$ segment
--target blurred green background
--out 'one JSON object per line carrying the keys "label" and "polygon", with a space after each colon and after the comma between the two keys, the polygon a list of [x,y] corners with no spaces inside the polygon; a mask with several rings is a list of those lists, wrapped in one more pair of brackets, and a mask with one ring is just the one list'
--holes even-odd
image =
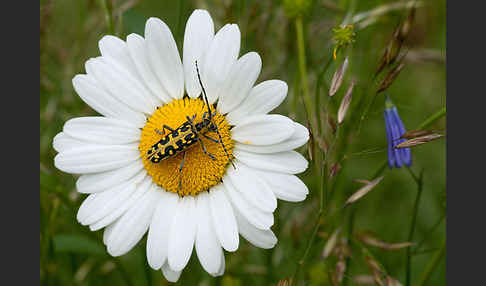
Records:
{"label": "blurred green background", "polygon": [[[371,232],[377,239],[390,243],[408,241],[417,189],[417,185],[406,168],[383,171],[384,179],[367,195],[349,208],[341,208],[347,198],[362,186],[354,179],[370,179],[386,159],[386,138],[383,118],[384,96],[379,94],[358,134],[354,125],[361,112],[360,99],[372,97],[382,76],[372,81],[381,57],[397,26],[407,18],[409,10],[400,5],[408,1],[369,0],[365,1],[339,0],[232,1],[227,0],[165,1],[94,1],[40,0],[40,279],[42,285],[168,285],[162,274],[149,268],[145,256],[145,238],[126,255],[116,258],[108,256],[102,242],[102,231],[91,232],[76,221],[76,212],[85,196],[75,191],[75,176],[58,171],[53,164],[52,138],[61,131],[64,122],[71,118],[97,114],[74,93],[71,81],[74,75],[85,72],[84,63],[88,58],[99,56],[98,41],[111,31],[123,39],[130,33],[143,34],[145,22],[151,16],[159,17],[171,28],[181,53],[185,22],[195,8],[207,9],[213,18],[216,30],[229,22],[238,24],[242,35],[240,55],[253,50],[260,54],[263,64],[258,82],[270,79],[281,79],[289,84],[287,100],[275,112],[290,116],[306,126],[307,118],[301,99],[302,89],[294,18],[288,17],[296,10],[288,4],[307,6],[301,18],[303,22],[308,86],[313,102],[319,97],[319,114],[335,119],[339,103],[352,79],[356,80],[351,107],[342,128],[349,131],[344,138],[339,138],[336,153],[330,155],[330,163],[344,156],[340,171],[325,184],[334,189],[332,200],[324,202],[332,214],[321,219],[317,235],[298,274],[298,285],[333,285],[331,281],[338,259],[334,254],[325,260],[321,254],[328,238],[338,227],[351,253],[342,284],[360,285],[353,277],[372,274],[363,256],[364,246],[388,273],[405,286],[406,266],[406,249],[386,250],[374,246],[353,243],[349,235],[351,228],[355,237],[364,232]],[[280,280],[293,275],[312,234],[319,206],[318,174],[310,162],[308,171],[300,175],[311,191],[304,202],[292,203],[280,201],[273,228],[280,242],[271,250],[258,249],[242,238],[238,251],[226,254],[226,271],[223,277],[213,278],[202,269],[194,252],[177,285],[274,285]],[[446,104],[446,70],[445,66],[446,28],[446,0],[419,1],[412,29],[402,49],[407,53],[404,59],[405,66],[387,91],[395,104],[407,129],[414,129]],[[411,285],[416,285],[429,265],[435,265],[425,285],[445,285],[445,254],[435,264],[431,262],[445,239],[446,139],[440,139],[412,149],[413,164],[410,170],[417,175],[423,170],[423,190],[418,212],[413,241],[421,247],[412,246],[411,265]],[[339,53],[336,60],[331,60],[334,45],[332,28],[340,25],[347,15],[354,16],[377,8],[386,12],[369,18],[354,25],[356,36],[353,44]],[[328,101],[328,91],[332,76],[342,61],[344,54],[349,56],[349,64],[342,86],[332,100]],[[331,125],[323,122],[323,138],[329,143],[333,138]],[[444,117],[429,127],[444,133],[446,123]],[[329,65],[317,92],[317,77],[329,61]],[[309,159],[307,146],[299,150]],[[316,154],[322,152],[315,145]]]}

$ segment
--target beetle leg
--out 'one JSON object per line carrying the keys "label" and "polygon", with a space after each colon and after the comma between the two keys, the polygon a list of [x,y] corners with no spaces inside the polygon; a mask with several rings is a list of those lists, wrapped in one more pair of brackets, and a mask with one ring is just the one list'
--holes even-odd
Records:
{"label": "beetle leg", "polygon": [[175,130],[170,127],[166,125],[163,125],[163,129],[162,127],[163,132],[159,131],[161,130],[155,129],[155,132],[160,135],[165,135],[165,129],[170,130],[168,131],[172,132]]}
{"label": "beetle leg", "polygon": [[217,134],[219,138],[219,142],[220,141],[224,151],[227,157],[231,163],[234,169],[236,169],[236,168],[231,158],[228,153],[224,144],[222,141],[223,141],[221,135],[218,130],[216,125],[216,129],[215,131]]}
{"label": "beetle leg", "polygon": [[182,172],[184,163],[185,161],[186,153],[184,150],[183,154],[183,158],[179,167],[180,177],[179,181],[179,185],[178,186],[180,190],[182,187]]}
{"label": "beetle leg", "polygon": [[191,118],[188,116],[186,116],[186,118],[191,124],[192,126],[194,119],[195,121],[196,115],[195,113]]}
{"label": "beetle leg", "polygon": [[202,134],[205,138],[215,143],[220,143],[221,141],[210,137],[205,134]]}
{"label": "beetle leg", "polygon": [[216,160],[216,159],[211,153],[207,152],[207,151],[202,140],[199,137],[198,139],[200,143],[204,153],[209,156],[212,160]]}

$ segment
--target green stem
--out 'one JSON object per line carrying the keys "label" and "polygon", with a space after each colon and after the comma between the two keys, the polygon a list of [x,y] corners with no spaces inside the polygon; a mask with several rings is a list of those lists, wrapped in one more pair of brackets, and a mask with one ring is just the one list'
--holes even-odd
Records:
{"label": "green stem", "polygon": [[[320,92],[324,79],[324,75],[328,69],[332,61],[332,56],[330,56],[326,64],[317,77],[317,81],[315,95],[315,103],[316,115],[320,117],[321,99]],[[317,120],[317,127],[320,133],[322,131],[321,120]],[[326,112],[328,111],[326,108]]]}
{"label": "green stem", "polygon": [[421,248],[423,244],[429,236],[430,234],[434,232],[436,228],[440,225],[445,217],[445,215],[447,214],[443,213],[437,222],[432,226],[428,232],[424,237],[416,246],[414,249],[414,250],[413,254],[416,254],[420,252],[420,248]]}
{"label": "green stem", "polygon": [[142,261],[143,259],[142,263],[145,264],[145,274],[147,282],[147,285],[150,286],[154,285],[152,277],[152,268],[150,267],[146,258],[145,255],[141,255]]}
{"label": "green stem", "polygon": [[355,246],[360,248],[362,253],[363,258],[369,257],[377,263],[380,269],[383,273],[384,275],[388,275],[388,273],[385,267],[384,266],[372,253],[362,242],[357,239],[356,239],[353,237],[350,238],[352,244],[356,245]]}
{"label": "green stem", "polygon": [[[355,205],[351,205],[351,212],[349,216],[348,223],[348,235],[347,233],[348,238],[348,242],[351,243],[351,238],[353,237],[354,225],[354,221],[356,210],[356,209]],[[348,284],[350,275],[346,275],[348,274],[351,266],[351,261],[352,263],[351,257],[347,257],[346,260],[346,268],[344,277],[343,286],[345,286]]]}
{"label": "green stem", "polygon": [[179,0],[179,5],[178,18],[176,34],[176,38],[178,45],[178,46],[182,44],[182,37],[183,39],[182,30],[182,21],[184,9],[184,0]]}
{"label": "green stem", "polygon": [[[308,241],[306,248],[302,257],[298,262],[297,268],[292,277],[291,281],[292,285],[294,285],[300,269],[305,262],[312,246],[318,231],[320,225],[320,221],[321,217],[324,212],[324,201],[326,194],[324,178],[326,178],[327,169],[326,167],[326,163],[324,163],[321,170],[321,175],[319,181],[319,208],[317,216],[312,234]],[[321,158],[320,162],[323,161],[322,158]]]}
{"label": "green stem", "polygon": [[298,262],[297,268],[292,277],[292,284],[293,286],[295,282],[296,284],[296,279],[298,276],[299,271],[301,267],[305,262],[310,251],[310,249],[312,245],[318,231],[320,225],[319,223],[321,216],[323,212],[321,208],[320,208],[317,216],[315,225],[311,236],[308,241],[307,246],[304,253],[302,257]]}
{"label": "green stem", "polygon": [[112,260],[115,263],[116,267],[116,268],[120,273],[122,277],[125,282],[125,284],[129,286],[133,286],[130,275],[129,274],[121,263],[121,261],[117,258],[113,257]]}
{"label": "green stem", "polygon": [[443,107],[443,108],[428,118],[420,125],[418,129],[421,130],[422,130],[431,125],[436,121],[446,115],[446,107]]}
{"label": "green stem", "polygon": [[306,109],[308,114],[311,127],[314,136],[318,136],[319,133],[315,132],[317,131],[314,125],[314,122],[316,118],[315,111],[312,107],[312,102],[309,93],[307,77],[306,61],[305,48],[304,31],[302,19],[301,17],[297,17],[295,20],[296,35],[297,39],[298,57],[300,77],[300,82],[302,89],[302,94]]}
{"label": "green stem", "polygon": [[105,20],[109,34],[114,35],[114,28],[112,10],[112,2],[109,0],[101,0],[101,5],[105,14]]}
{"label": "green stem", "polygon": [[[266,251],[266,264],[267,270],[268,268],[266,279],[267,277],[267,284],[270,285],[273,283],[273,279],[274,274],[273,267],[273,256],[275,251],[275,247]],[[277,208],[274,213],[275,222],[274,223],[273,227],[274,233],[279,234],[280,232],[280,227],[279,218],[280,214],[279,213],[279,209]]]}
{"label": "green stem", "polygon": [[426,266],[424,271],[417,285],[418,286],[427,285],[425,284],[430,277],[432,273],[437,266],[441,260],[442,256],[445,254],[446,244],[446,240],[444,237],[441,247],[438,252],[435,253],[435,254]]}
{"label": "green stem", "polygon": [[290,103],[290,111],[292,115],[292,119],[297,120],[298,120],[297,113],[297,104],[298,98],[300,91],[300,79],[298,75],[298,73],[295,73],[294,83],[294,87],[291,101],[289,101]]}
{"label": "green stem", "polygon": [[[423,169],[420,174],[418,178],[411,169],[407,168],[414,180],[417,184],[417,193],[414,204],[413,209],[413,213],[410,230],[407,241],[411,242],[413,239],[417,218],[419,205],[422,193],[423,187]],[[405,286],[409,286],[411,281],[411,248],[407,246],[406,251],[406,275]]]}
{"label": "green stem", "polygon": [[[295,24],[297,43],[298,59],[300,78],[300,84],[302,88],[302,97],[312,133],[314,137],[319,136],[319,134],[315,125],[316,121],[315,109],[312,107],[312,103],[309,92],[307,77],[304,31],[303,23],[301,17],[297,17],[295,20]],[[320,191],[320,201],[319,210],[312,234],[308,242],[304,253],[302,257],[299,261],[295,272],[292,279],[293,283],[294,283],[301,267],[304,263],[308,256],[312,245],[320,225],[319,223],[323,209],[322,199],[323,195],[321,186],[317,189]],[[315,156],[314,161],[316,175],[320,173],[320,156]],[[321,181],[319,185],[322,185]]]}
{"label": "green stem", "polygon": [[329,203],[326,200],[326,210],[324,213],[324,199],[327,198],[327,192],[325,186],[324,178],[327,178],[327,169],[329,153],[332,149],[337,138],[339,133],[339,126],[338,128],[333,143],[330,147],[324,159],[319,161],[323,161],[321,172],[320,184],[319,188],[320,192],[319,195],[320,197],[318,214],[315,222],[312,234],[308,241],[306,248],[302,257],[298,262],[297,268],[292,278],[293,284],[297,276],[301,267],[305,262],[308,256],[314,241],[320,225],[320,220],[323,214],[327,214],[328,208]]}

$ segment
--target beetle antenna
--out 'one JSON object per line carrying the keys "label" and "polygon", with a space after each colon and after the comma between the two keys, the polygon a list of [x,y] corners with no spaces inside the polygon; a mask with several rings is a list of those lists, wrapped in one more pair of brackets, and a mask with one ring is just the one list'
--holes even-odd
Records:
{"label": "beetle antenna", "polygon": [[207,119],[211,120],[212,116],[209,103],[207,97],[205,90],[200,77],[200,74],[198,66],[197,59],[195,62],[196,68],[198,79],[202,89],[204,97],[205,100],[207,105],[209,116],[209,118]]}
{"label": "beetle antenna", "polygon": [[217,128],[217,125],[216,128],[216,132],[219,138],[219,142],[220,141],[224,151],[226,155],[230,161],[234,169],[236,169],[236,168],[229,154],[228,153],[224,144],[221,136]]}
{"label": "beetle antenna", "polygon": [[[212,115],[206,93],[200,77],[200,74],[198,66],[197,59],[195,62],[198,79],[201,86],[205,101],[208,109],[209,117],[208,119],[210,120],[212,119]],[[224,151],[226,155],[230,161],[233,167],[233,168],[237,169],[236,168],[229,154],[228,153],[224,144],[221,136],[217,128],[217,126],[215,123],[216,128],[216,132],[218,136]]]}

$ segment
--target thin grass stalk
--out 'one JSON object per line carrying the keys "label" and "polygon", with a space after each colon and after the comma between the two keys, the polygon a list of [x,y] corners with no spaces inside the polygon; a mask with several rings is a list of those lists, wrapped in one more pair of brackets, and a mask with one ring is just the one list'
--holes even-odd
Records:
{"label": "thin grass stalk", "polygon": [[[326,84],[324,82],[324,76],[330,65],[332,61],[332,56],[330,56],[327,62],[323,68],[319,73],[317,77],[317,81],[315,95],[315,110],[316,114],[320,116],[321,97],[320,93],[321,87],[322,84]],[[317,125],[317,127],[320,133],[322,131],[322,127],[321,120],[317,120],[318,127]],[[327,113],[327,109],[326,107],[326,111]]]}
{"label": "thin grass stalk", "polygon": [[[301,267],[305,262],[308,256],[313,243],[317,234],[320,224],[319,222],[324,211],[324,200],[326,192],[325,188],[326,184],[325,185],[324,179],[326,172],[327,168],[325,163],[321,170],[322,172],[319,181],[319,208],[315,224],[311,236],[308,241],[306,248],[302,257],[298,262],[297,267],[292,277],[291,281],[291,285],[295,285],[295,282],[297,278]],[[321,151],[321,156],[325,155]]]}
{"label": "thin grass stalk", "polygon": [[[295,18],[295,24],[297,43],[300,80],[300,84],[302,88],[302,97],[307,115],[311,131],[315,139],[319,135],[319,133],[314,123],[317,118],[315,115],[315,111],[312,107],[312,102],[309,93],[307,77],[304,32],[302,19],[300,16]],[[319,222],[323,208],[322,203],[320,203],[319,209],[315,225],[314,226],[313,232],[310,238],[302,258],[298,262],[296,270],[292,277],[291,283],[294,284],[302,265],[304,264],[316,235],[319,227]],[[315,171],[316,175],[320,173],[320,156],[315,156],[314,161]],[[318,189],[320,197],[323,197],[321,185]],[[319,185],[323,184],[321,179],[319,181]]]}
{"label": "thin grass stalk", "polygon": [[[352,249],[351,237],[352,238],[353,237],[355,216],[356,212],[356,205],[351,205],[350,213],[348,217],[348,229],[347,231],[348,243]],[[344,277],[343,284],[341,285],[345,286],[347,285],[350,279],[350,275],[346,275],[350,270],[351,264],[352,262],[351,257],[346,257],[346,269],[344,273]]]}
{"label": "thin grass stalk", "polygon": [[[418,178],[409,167],[407,169],[412,177],[417,184],[417,193],[414,204],[413,209],[413,214],[409,233],[407,241],[412,242],[416,224],[420,200],[422,196],[423,184],[423,169],[420,174]],[[411,260],[412,252],[409,246],[406,250],[406,273],[405,286],[410,286],[411,280]]]}
{"label": "thin grass stalk", "polygon": [[350,243],[354,244],[357,247],[361,249],[362,253],[362,254],[365,258],[367,256],[374,260],[380,268],[380,270],[384,275],[388,275],[388,273],[386,269],[382,263],[375,257],[365,244],[363,244],[360,240],[353,238],[355,237],[350,237]]}
{"label": "thin grass stalk", "polygon": [[431,233],[433,233],[436,229],[442,222],[446,215],[447,214],[443,213],[436,223],[433,225],[424,237],[417,245],[414,249],[414,250],[412,254],[414,255],[420,252],[421,252],[420,249]]}
{"label": "thin grass stalk", "polygon": [[[342,128],[341,125],[337,125],[336,133],[334,138],[330,145],[325,157],[323,165],[327,167],[326,168],[328,167],[330,154],[331,153],[336,150],[336,147],[337,139],[340,138],[339,136],[341,128]],[[326,191],[326,198],[328,198],[326,204],[325,214],[327,214],[329,207],[328,208],[329,203],[332,199],[333,191],[329,192],[329,194],[327,194],[327,188]],[[326,173],[325,175],[327,179],[328,178],[328,174]]]}
{"label": "thin grass stalk", "polygon": [[[308,256],[318,231],[320,224],[320,220],[323,214],[326,215],[328,210],[327,206],[330,202],[326,202],[326,209],[324,209],[324,198],[327,198],[326,183],[324,182],[324,178],[327,178],[327,169],[329,154],[333,148],[338,137],[339,131],[339,125],[336,131],[336,135],[326,154],[322,164],[319,194],[320,198],[319,204],[319,208],[317,216],[311,236],[308,241],[306,248],[302,257],[298,262],[297,268],[292,277],[292,283],[294,283],[296,276],[297,278],[301,267],[305,262]],[[319,171],[319,169],[316,170]],[[319,172],[316,173],[319,174]]]}
{"label": "thin grass stalk", "polygon": [[446,244],[446,240],[444,237],[441,247],[438,252],[435,253],[435,254],[426,266],[424,271],[419,281],[416,286],[421,286],[426,285],[427,280],[429,279],[434,270],[437,266],[441,260],[443,255],[445,254]]}
{"label": "thin grass stalk", "polygon": [[418,130],[422,130],[428,127],[441,118],[446,115],[446,107],[441,108],[439,111],[432,115],[423,122],[418,128]]}
{"label": "thin grass stalk", "polygon": [[[348,235],[349,239],[348,239],[351,249],[353,246],[352,242],[354,242],[354,240],[350,239],[353,237],[354,223],[356,208],[353,204],[351,207],[351,213],[349,217],[348,224]],[[384,160],[384,161],[377,169],[370,178],[370,181],[374,180],[380,176],[386,169],[387,164],[387,160]],[[346,286],[349,280],[349,278],[348,280],[349,275],[345,275],[350,270],[352,261],[349,256],[346,260],[346,270],[344,277],[343,285]]]}

